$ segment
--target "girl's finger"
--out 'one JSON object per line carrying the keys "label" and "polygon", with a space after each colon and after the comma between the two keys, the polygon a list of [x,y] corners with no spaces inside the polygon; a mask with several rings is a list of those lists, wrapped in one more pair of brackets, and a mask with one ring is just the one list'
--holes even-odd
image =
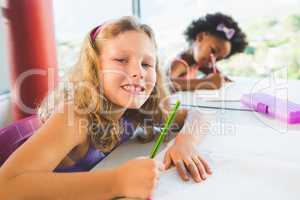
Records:
{"label": "girl's finger", "polygon": [[205,180],[207,178],[206,171],[204,166],[200,160],[199,158],[198,160],[198,156],[193,156],[192,158],[197,167],[202,179]]}
{"label": "girl's finger", "polygon": [[212,170],[209,165],[208,162],[203,159],[199,156],[197,156],[199,160],[200,160],[204,167],[206,172],[211,175],[212,174]]}
{"label": "girl's finger", "polygon": [[192,160],[186,160],[185,163],[186,166],[193,178],[195,182],[200,182],[201,180],[199,172],[196,165],[195,164]]}
{"label": "girl's finger", "polygon": [[166,153],[165,157],[164,158],[164,170],[166,170],[170,168],[172,163],[171,157],[169,153]]}
{"label": "girl's finger", "polygon": [[175,165],[178,172],[180,176],[184,181],[188,181],[189,179],[186,169],[182,160],[179,160],[175,162]]}

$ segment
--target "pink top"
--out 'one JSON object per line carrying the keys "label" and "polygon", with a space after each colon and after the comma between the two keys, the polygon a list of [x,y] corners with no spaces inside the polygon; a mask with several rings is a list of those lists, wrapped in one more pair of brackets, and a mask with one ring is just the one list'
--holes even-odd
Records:
{"label": "pink top", "polygon": [[[180,76],[179,78],[186,79],[196,79],[199,71],[203,72],[206,75],[213,73],[214,73],[213,69],[209,67],[203,67],[197,64],[194,59],[190,56],[185,54],[186,53],[182,53],[174,58],[173,62],[179,62],[185,66],[186,68],[186,73]],[[217,68],[215,72],[220,73],[220,72]]]}
{"label": "pink top", "polygon": [[193,79],[197,78],[197,74],[199,70],[199,65],[194,65],[190,67],[186,61],[180,58],[176,58],[173,60],[179,62],[185,66],[187,71],[186,74],[180,76],[180,78],[185,79]]}

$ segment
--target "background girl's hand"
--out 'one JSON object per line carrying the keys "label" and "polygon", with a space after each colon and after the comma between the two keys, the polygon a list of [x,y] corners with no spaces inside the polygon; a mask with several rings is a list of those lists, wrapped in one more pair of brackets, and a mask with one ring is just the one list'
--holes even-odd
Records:
{"label": "background girl's hand", "polygon": [[120,191],[120,196],[128,197],[133,198],[141,198],[145,199],[151,196],[156,184],[159,177],[158,174],[159,170],[163,170],[163,164],[159,164],[157,161],[150,159],[142,158],[140,159],[130,160],[115,170],[116,184],[118,191]]}
{"label": "background girl's hand", "polygon": [[212,89],[217,89],[221,88],[223,81],[224,83],[223,78],[223,76],[219,73],[212,73],[208,75],[207,75],[206,79],[209,80],[212,85]]}
{"label": "background girl's hand", "polygon": [[165,155],[164,160],[165,169],[171,168],[170,167],[174,164],[180,176],[183,180],[188,181],[189,179],[188,173],[191,175],[195,182],[200,182],[204,180],[206,180],[207,176],[212,174],[212,172],[208,164],[199,154],[194,144],[190,143],[175,143],[168,149]]}

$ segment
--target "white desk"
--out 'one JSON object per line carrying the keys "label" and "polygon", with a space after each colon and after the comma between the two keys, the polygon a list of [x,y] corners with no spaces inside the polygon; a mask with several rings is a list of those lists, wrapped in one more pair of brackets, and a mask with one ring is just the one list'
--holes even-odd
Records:
{"label": "white desk", "polygon": [[[233,200],[248,199],[274,199],[279,200],[283,199],[296,200],[300,200],[300,125],[287,125],[277,120],[270,119],[263,115],[252,112],[226,110],[200,109],[204,112],[216,112],[215,124],[219,124],[218,129],[212,129],[210,134],[206,136],[199,148],[200,152],[209,162],[213,168],[214,174],[205,182],[198,184],[191,182],[182,182],[176,172],[174,168],[162,174],[153,199],[157,200],[162,199],[201,199],[212,200],[229,199]],[[114,151],[104,160],[97,165],[94,170],[105,168],[115,167],[129,159],[139,156],[148,156],[153,143],[143,144],[138,144],[133,141],[129,141],[119,147]],[[243,78],[238,78],[235,83],[230,85],[225,88],[226,97],[237,98],[240,94],[252,91],[260,91],[269,92],[275,88],[270,86],[269,80],[254,80]],[[285,82],[277,80],[276,85],[276,95],[283,97],[287,96],[290,100],[300,103],[300,82],[294,81]],[[188,92],[182,93],[173,98],[180,98],[183,103],[189,103],[200,104],[204,102],[201,96],[201,91],[192,94]],[[225,105],[225,107],[242,107],[235,102],[232,102]],[[234,127],[233,131],[226,132],[226,127]],[[155,159],[162,159],[163,153],[162,151]],[[193,100],[185,98],[188,96],[193,97]],[[215,106],[221,103],[215,102]]]}

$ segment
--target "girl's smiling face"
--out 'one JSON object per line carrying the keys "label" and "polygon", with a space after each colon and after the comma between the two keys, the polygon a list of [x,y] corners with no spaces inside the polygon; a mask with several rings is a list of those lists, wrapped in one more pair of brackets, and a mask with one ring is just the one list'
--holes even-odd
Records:
{"label": "girl's smiling face", "polygon": [[207,66],[211,63],[211,59],[210,55],[213,54],[217,61],[225,58],[230,54],[231,50],[231,43],[228,41],[217,37],[212,35],[205,32],[203,32],[198,34],[196,39],[193,44],[193,57],[196,62],[202,67],[203,66]]}
{"label": "girl's smiling face", "polygon": [[131,108],[136,109],[141,107],[149,97],[156,83],[156,49],[153,41],[143,31],[127,31],[120,34],[114,38],[106,41],[101,49],[100,64],[99,77],[101,86],[103,89],[104,96],[113,103],[123,108]]}

